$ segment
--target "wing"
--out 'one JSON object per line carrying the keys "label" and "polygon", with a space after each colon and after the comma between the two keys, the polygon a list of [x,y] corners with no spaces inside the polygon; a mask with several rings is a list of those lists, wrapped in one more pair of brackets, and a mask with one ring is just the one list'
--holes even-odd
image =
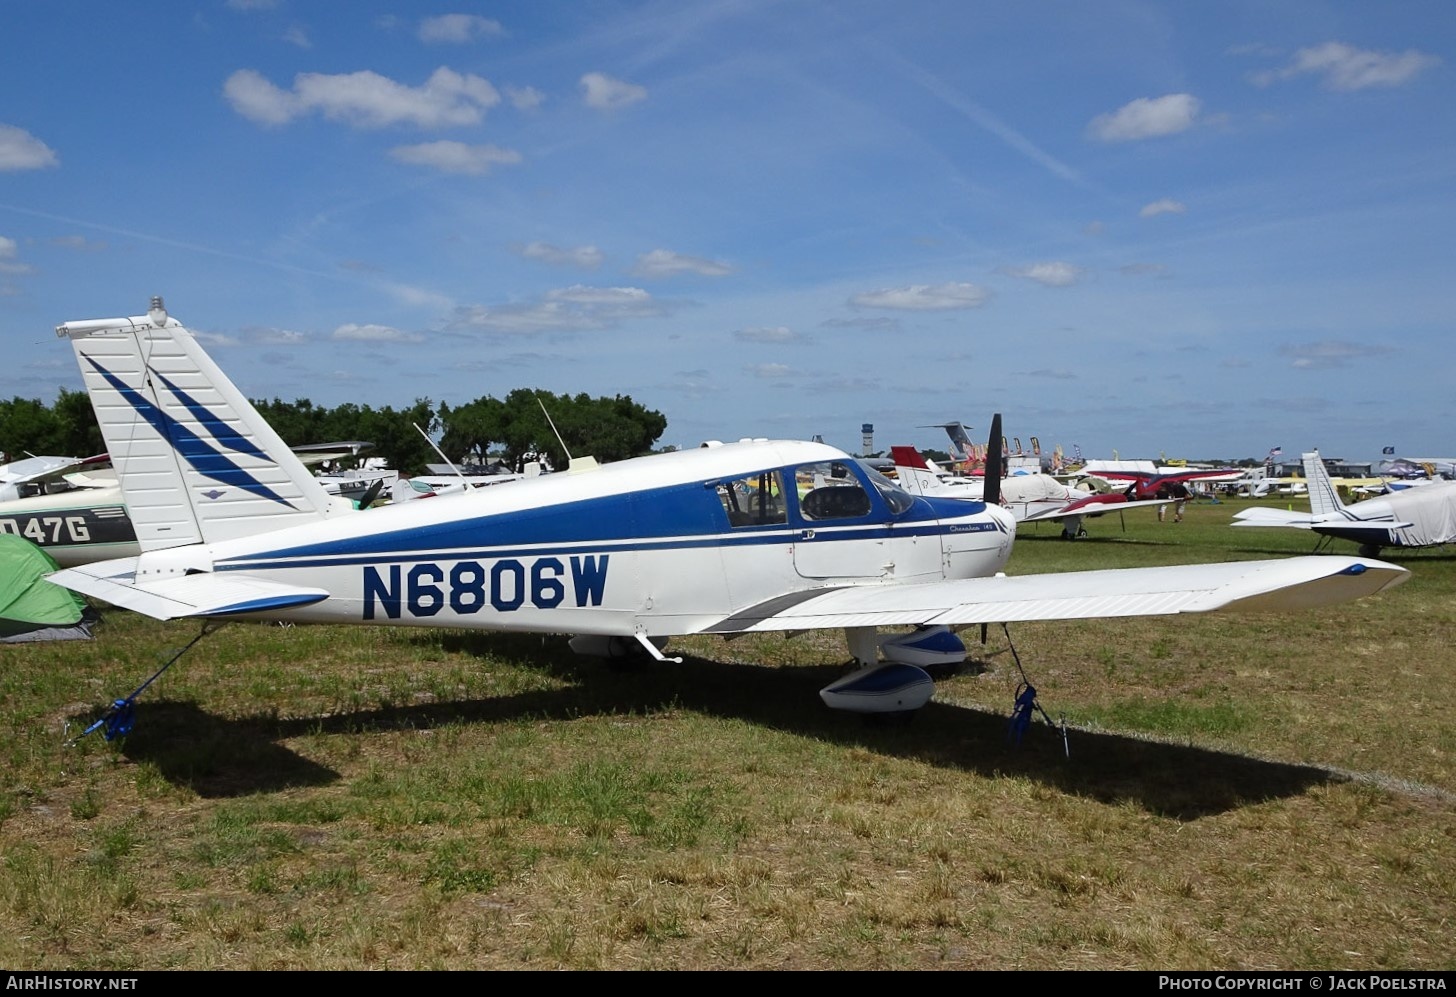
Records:
{"label": "wing", "polygon": [[[1020,521],[1026,523],[1063,519],[1074,516],[1092,517],[1139,507],[1159,506],[1170,504],[1171,500],[1145,500],[1121,501],[1122,496],[1118,495],[1104,496],[1095,494],[1088,499],[1076,501],[1064,508],[1030,515]],[[1114,501],[1097,501],[1097,499],[1111,499]]]}
{"label": "wing", "polygon": [[1357,557],[1308,555],[1283,559],[981,578],[920,584],[862,586],[808,591],[775,599],[729,617],[704,632],[725,633],[933,624],[958,625],[1215,612],[1279,612],[1331,605],[1367,596],[1406,581],[1410,571],[1397,565]]}
{"label": "wing", "polygon": [[74,567],[47,575],[47,580],[120,607],[163,620],[185,617],[212,617],[282,609],[319,602],[329,596],[328,590],[281,584],[236,573],[198,573],[140,582],[135,579],[136,558],[125,558]]}
{"label": "wing", "polygon": [[347,457],[355,458],[374,449],[374,443],[365,441],[340,441],[336,442],[298,445],[290,448],[305,466],[314,466],[323,462]]}

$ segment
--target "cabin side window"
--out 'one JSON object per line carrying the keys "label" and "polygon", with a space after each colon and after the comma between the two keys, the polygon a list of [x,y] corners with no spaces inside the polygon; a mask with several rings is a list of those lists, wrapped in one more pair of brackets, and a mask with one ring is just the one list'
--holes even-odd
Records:
{"label": "cabin side window", "polygon": [[869,514],[871,507],[870,499],[859,479],[842,462],[823,462],[799,467],[795,473],[799,494],[800,510],[805,520],[820,521],[858,518]]}
{"label": "cabin side window", "polygon": [[786,509],[779,471],[764,471],[739,479],[718,483],[717,490],[731,526],[737,527],[782,524],[786,522]]}

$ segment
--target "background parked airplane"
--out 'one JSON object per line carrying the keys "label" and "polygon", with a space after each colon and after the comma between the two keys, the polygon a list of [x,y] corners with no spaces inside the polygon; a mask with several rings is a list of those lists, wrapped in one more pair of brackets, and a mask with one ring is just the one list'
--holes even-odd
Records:
{"label": "background parked airplane", "polygon": [[1192,486],[1212,486],[1217,484],[1238,481],[1244,473],[1240,468],[1177,467],[1166,465],[1156,465],[1150,461],[1093,461],[1085,462],[1079,474],[1099,477],[1124,490],[1130,499],[1167,499],[1169,487],[1176,483]]}
{"label": "background parked airplane", "polygon": [[[825,705],[865,713],[910,713],[927,703],[935,685],[918,663],[963,661],[966,649],[951,628],[978,624],[1205,612],[1301,609],[1371,595],[1406,579],[1406,569],[1363,558],[1316,556],[1163,567],[1007,576],[1016,522],[999,504],[1000,448],[990,447],[985,502],[913,496],[838,449],[808,442],[748,440],[623,460],[580,473],[545,475],[500,488],[472,489],[447,500],[407,502],[356,515],[329,496],[183,326],[167,315],[158,297],[144,316],[70,322],[56,329],[71,342],[133,517],[141,555],[61,570],[51,580],[92,597],[160,619],[229,619],[506,630],[576,635],[574,649],[611,654],[633,648],[664,661],[666,640],[676,635],[843,629],[856,670],[820,690]],[[112,705],[123,716],[135,695]],[[919,627],[881,636],[879,627]]]}
{"label": "background parked airplane", "polygon": [[[11,490],[20,495],[0,502],[0,533],[16,534],[43,548],[62,568],[141,553],[124,495],[108,454],[83,459],[55,457],[28,458],[24,474],[13,475]],[[303,445],[292,448],[306,467],[371,450],[372,443],[345,442]],[[366,487],[356,494],[355,503],[366,507],[380,495],[377,487],[371,495]],[[338,493],[324,476],[319,481],[330,493]]]}
{"label": "background parked airplane", "polygon": [[42,494],[50,489],[62,490],[67,487],[66,476],[109,468],[109,458],[105,455],[86,458],[51,456],[28,456],[19,460],[0,464],[0,502]]}
{"label": "background parked airplane", "polygon": [[1233,525],[1243,527],[1283,527],[1309,530],[1325,538],[1349,540],[1358,544],[1361,556],[1376,556],[1383,547],[1425,547],[1442,545],[1456,540],[1456,481],[1440,481],[1347,505],[1341,498],[1325,464],[1317,450],[1302,454],[1311,510],[1307,513],[1263,507],[1250,508],[1237,513]]}
{"label": "background parked airplane", "polygon": [[[1072,487],[1047,474],[1037,473],[1004,477],[1000,483],[1000,501],[1014,516],[1018,524],[1050,521],[1062,523],[1062,538],[1073,539],[1085,535],[1084,519],[1132,508],[1165,505],[1165,499],[1133,500],[1122,491],[1096,490],[1090,483],[1085,487]],[[977,501],[983,500],[985,477],[953,475],[912,447],[895,446],[891,448],[899,483],[911,493],[924,496],[955,497]]]}

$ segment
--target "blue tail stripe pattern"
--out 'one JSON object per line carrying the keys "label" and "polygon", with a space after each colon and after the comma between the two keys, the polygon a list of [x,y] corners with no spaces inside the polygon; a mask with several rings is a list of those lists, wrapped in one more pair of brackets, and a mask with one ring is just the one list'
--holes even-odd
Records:
{"label": "blue tail stripe pattern", "polygon": [[[86,357],[87,362],[160,434],[171,443],[193,469],[207,477],[293,509],[292,504],[179,422],[155,406],[140,393],[90,357]],[[209,413],[203,423],[210,426],[222,422],[215,414]]]}
{"label": "blue tail stripe pattern", "polygon": [[152,370],[153,375],[172,392],[219,443],[234,451],[267,460],[267,455],[249,439],[236,431],[224,420],[212,412],[181,389],[159,372]]}

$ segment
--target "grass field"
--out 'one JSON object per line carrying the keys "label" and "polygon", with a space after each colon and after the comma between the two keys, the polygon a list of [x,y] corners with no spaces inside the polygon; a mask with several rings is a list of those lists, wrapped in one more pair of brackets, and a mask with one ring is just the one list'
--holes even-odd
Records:
{"label": "grass field", "polygon": [[[1456,557],[1442,550],[1387,555],[1414,572],[1406,585],[1345,607],[1280,617],[1198,617],[1021,625],[974,646],[976,661],[938,682],[935,700],[908,726],[873,725],[823,708],[816,692],[844,669],[842,634],[675,641],[686,662],[620,670],[569,653],[563,639],[421,630],[230,625],[206,637],[142,696],[134,733],[109,743],[98,733],[66,745],[112,699],[126,695],[199,630],[110,609],[93,642],[0,647],[0,965],[12,969],[1451,969],[1456,956]],[[1012,573],[1276,556],[1309,552],[1313,539],[1295,531],[1230,529],[1231,502],[1191,504],[1183,524],[1159,523],[1146,510],[1089,521],[1090,538],[1066,543],[1051,524],[1021,533]],[[1038,721],[1018,746],[1007,741],[1019,661],[1061,731]]]}

